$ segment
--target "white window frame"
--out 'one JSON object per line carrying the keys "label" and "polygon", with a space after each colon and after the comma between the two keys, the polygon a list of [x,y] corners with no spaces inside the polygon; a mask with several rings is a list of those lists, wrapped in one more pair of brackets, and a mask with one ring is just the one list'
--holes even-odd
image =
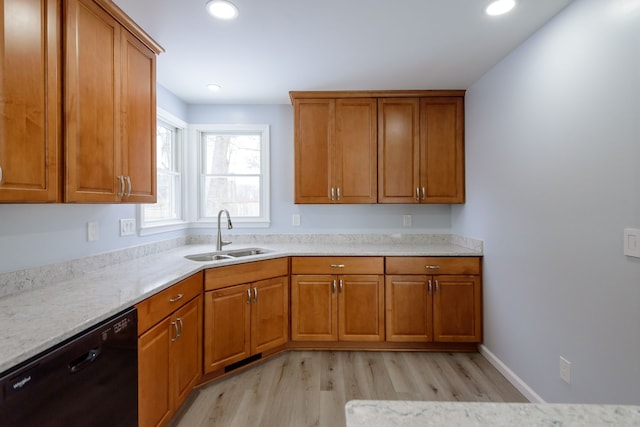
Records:
{"label": "white window frame", "polygon": [[187,193],[186,189],[188,179],[187,174],[185,150],[187,145],[188,124],[174,115],[160,108],[157,108],[157,118],[162,121],[176,128],[177,132],[176,151],[177,149],[177,161],[181,176],[179,189],[178,218],[160,221],[148,222],[144,222],[144,205],[138,205],[137,210],[137,218],[139,226],[139,234],[141,236],[161,233],[188,228],[186,204],[187,200]]}
{"label": "white window frame", "polygon": [[189,158],[189,170],[195,171],[195,175],[191,174],[192,179],[188,185],[190,197],[195,203],[189,205],[190,213],[189,217],[194,227],[217,228],[217,218],[202,218],[200,214],[201,210],[202,178],[202,161],[201,157],[202,153],[201,144],[203,133],[232,133],[236,132],[261,133],[261,179],[262,183],[261,190],[261,216],[252,218],[242,218],[232,217],[234,228],[265,228],[270,227],[270,126],[266,124],[195,124],[189,126],[189,139],[190,143]]}

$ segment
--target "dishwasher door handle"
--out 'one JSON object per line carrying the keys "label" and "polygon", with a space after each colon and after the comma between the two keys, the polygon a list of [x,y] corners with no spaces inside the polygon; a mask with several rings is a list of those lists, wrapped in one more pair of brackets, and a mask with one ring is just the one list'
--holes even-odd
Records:
{"label": "dishwasher door handle", "polygon": [[100,355],[102,351],[102,347],[98,347],[89,350],[89,351],[78,358],[69,363],[69,371],[72,373],[76,373],[80,371],[95,361]]}

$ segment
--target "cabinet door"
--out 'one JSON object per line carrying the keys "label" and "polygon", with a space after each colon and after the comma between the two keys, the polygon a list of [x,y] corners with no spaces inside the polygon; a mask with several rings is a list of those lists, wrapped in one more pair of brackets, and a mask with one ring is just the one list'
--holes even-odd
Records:
{"label": "cabinet door", "polygon": [[174,407],[177,409],[186,398],[202,374],[202,298],[198,296],[183,307],[174,314],[173,320],[177,325],[179,336],[173,343],[172,350],[173,385],[174,385],[173,394],[175,398],[175,402]]}
{"label": "cabinet door", "polygon": [[419,186],[420,171],[419,144],[419,98],[379,98],[378,103],[378,203],[419,203],[419,199],[415,196]]}
{"label": "cabinet door", "polygon": [[384,283],[383,276],[373,275],[345,275],[338,277],[339,282],[338,305],[339,319],[338,317],[339,341],[384,341],[385,334],[384,329]]}
{"label": "cabinet door", "polygon": [[169,420],[172,414],[173,402],[171,384],[172,367],[170,359],[171,347],[171,340],[176,338],[176,329],[171,326],[172,318],[167,318],[139,337],[138,344],[138,399],[139,421],[140,427],[149,427],[163,425]]}
{"label": "cabinet door", "polygon": [[122,173],[125,177],[128,188],[122,201],[141,203],[156,203],[156,98],[155,93],[156,55],[135,37],[127,31],[123,31],[122,42],[122,121],[123,125],[122,138]]}
{"label": "cabinet door", "polygon": [[205,293],[204,324],[204,371],[208,373],[219,369],[250,356],[250,306],[251,299],[248,292],[250,288],[246,285],[239,285]]}
{"label": "cabinet door", "polygon": [[119,141],[121,136],[120,107],[121,28],[117,21],[91,0],[67,0],[65,18],[65,114],[65,202],[112,202],[119,201],[120,184],[117,177],[121,174],[121,157]]}
{"label": "cabinet door", "polygon": [[421,191],[424,195],[424,203],[463,203],[465,198],[464,191],[464,148],[463,139],[464,127],[463,120],[464,110],[462,97],[434,97],[432,98],[422,98],[420,102],[420,140],[421,176],[420,181]]}
{"label": "cabinet door", "polygon": [[377,103],[375,98],[353,99],[336,99],[335,104],[336,139],[335,172],[335,198],[337,203],[377,203]]}
{"label": "cabinet door", "polygon": [[434,331],[435,341],[450,342],[481,342],[482,337],[481,288],[481,281],[479,276],[434,276]]}
{"label": "cabinet door", "polygon": [[0,5],[0,130],[0,202],[46,202],[59,200],[60,146],[60,68],[58,59],[60,0],[4,0]]}
{"label": "cabinet door", "polygon": [[338,337],[337,328],[337,277],[332,275],[296,275],[292,277],[291,294],[291,341],[336,341]]}
{"label": "cabinet door", "polygon": [[399,276],[386,276],[385,282],[386,298],[386,341],[405,342],[425,342],[432,341],[432,297],[429,284],[430,276],[409,275]]}
{"label": "cabinet door", "polygon": [[288,296],[289,282],[288,277],[284,276],[252,283],[252,294],[253,298],[251,312],[252,319],[251,324],[251,354],[260,353],[284,344],[288,341],[288,333],[289,303]]}
{"label": "cabinet door", "polygon": [[295,180],[295,203],[331,203],[330,191],[334,174],[333,170],[335,151],[335,101],[331,99],[301,99],[294,102],[294,132]]}

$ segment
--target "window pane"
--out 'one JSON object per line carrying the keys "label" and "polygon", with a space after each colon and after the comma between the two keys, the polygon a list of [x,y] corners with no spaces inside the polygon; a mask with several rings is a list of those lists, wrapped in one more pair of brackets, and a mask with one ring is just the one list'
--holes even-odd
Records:
{"label": "window pane", "polygon": [[204,217],[215,217],[218,213],[220,209],[227,209],[232,217],[260,217],[260,177],[256,176],[250,177],[238,177],[228,176],[226,177],[206,177],[204,184]]}
{"label": "window pane", "polygon": [[209,133],[204,135],[204,148],[203,152],[204,168],[205,174],[260,174],[260,135],[243,135],[213,134]]}
{"label": "window pane", "polygon": [[161,170],[174,170],[174,146],[175,130],[158,124],[157,129],[157,168]]}
{"label": "window pane", "polygon": [[179,215],[177,191],[179,187],[179,177],[165,174],[158,174],[157,179],[157,204],[145,205],[144,212],[145,220],[150,222],[162,220],[174,219],[178,219]]}

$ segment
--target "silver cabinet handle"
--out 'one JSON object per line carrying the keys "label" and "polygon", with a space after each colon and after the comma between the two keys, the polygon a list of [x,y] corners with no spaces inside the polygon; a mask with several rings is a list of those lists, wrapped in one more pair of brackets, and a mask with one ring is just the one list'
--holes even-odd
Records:
{"label": "silver cabinet handle", "polygon": [[420,196],[419,189],[420,188],[416,187],[416,194],[415,198],[418,202],[420,200]]}
{"label": "silver cabinet handle", "polygon": [[2,178],[3,176],[2,171],[2,167],[0,167],[0,183],[2,182]]}
{"label": "silver cabinet handle", "polygon": [[129,176],[126,176],[125,179],[127,183],[127,190],[125,194],[125,197],[130,197],[132,189],[131,180]]}
{"label": "silver cabinet handle", "polygon": [[179,338],[182,336],[183,332],[183,323],[182,318],[178,318],[177,321],[178,329],[177,327],[178,333],[177,338]]}
{"label": "silver cabinet handle", "polygon": [[116,194],[120,197],[124,196],[125,188],[125,183],[124,178],[123,176],[119,176],[117,177],[120,182],[120,191]]}
{"label": "silver cabinet handle", "polygon": [[336,281],[334,278],[333,283],[333,292],[335,295],[336,291]]}
{"label": "silver cabinet handle", "polygon": [[435,280],[435,292],[438,293],[439,291],[439,285],[438,280]]}
{"label": "silver cabinet handle", "polygon": [[438,265],[425,265],[425,269],[440,269],[440,266]]}
{"label": "silver cabinet handle", "polygon": [[331,200],[334,201],[335,199],[335,191],[334,187],[331,187],[330,194],[331,196]]}
{"label": "silver cabinet handle", "polygon": [[337,187],[337,200],[341,200],[341,191],[340,187]]}
{"label": "silver cabinet handle", "polygon": [[169,302],[172,303],[176,302],[183,298],[184,294],[181,293],[176,296],[172,298],[170,298]]}
{"label": "silver cabinet handle", "polygon": [[343,268],[346,266],[343,264],[331,264],[330,267],[333,268]]}
{"label": "silver cabinet handle", "polygon": [[256,303],[258,299],[258,291],[257,287],[252,288],[254,289],[254,303]]}
{"label": "silver cabinet handle", "polygon": [[426,191],[425,187],[422,187],[422,191],[421,200],[425,200],[426,196]]}
{"label": "silver cabinet handle", "polygon": [[342,293],[343,291],[343,281],[341,278],[339,281],[339,292]]}
{"label": "silver cabinet handle", "polygon": [[431,294],[432,292],[432,280],[430,280],[432,279],[428,280],[428,293]]}
{"label": "silver cabinet handle", "polygon": [[171,325],[174,329],[174,337],[171,338],[171,342],[175,342],[178,339],[179,335],[177,322],[171,322]]}
{"label": "silver cabinet handle", "polygon": [[247,289],[247,299],[246,303],[249,304],[250,304],[251,300],[251,289],[249,289],[251,288]]}

